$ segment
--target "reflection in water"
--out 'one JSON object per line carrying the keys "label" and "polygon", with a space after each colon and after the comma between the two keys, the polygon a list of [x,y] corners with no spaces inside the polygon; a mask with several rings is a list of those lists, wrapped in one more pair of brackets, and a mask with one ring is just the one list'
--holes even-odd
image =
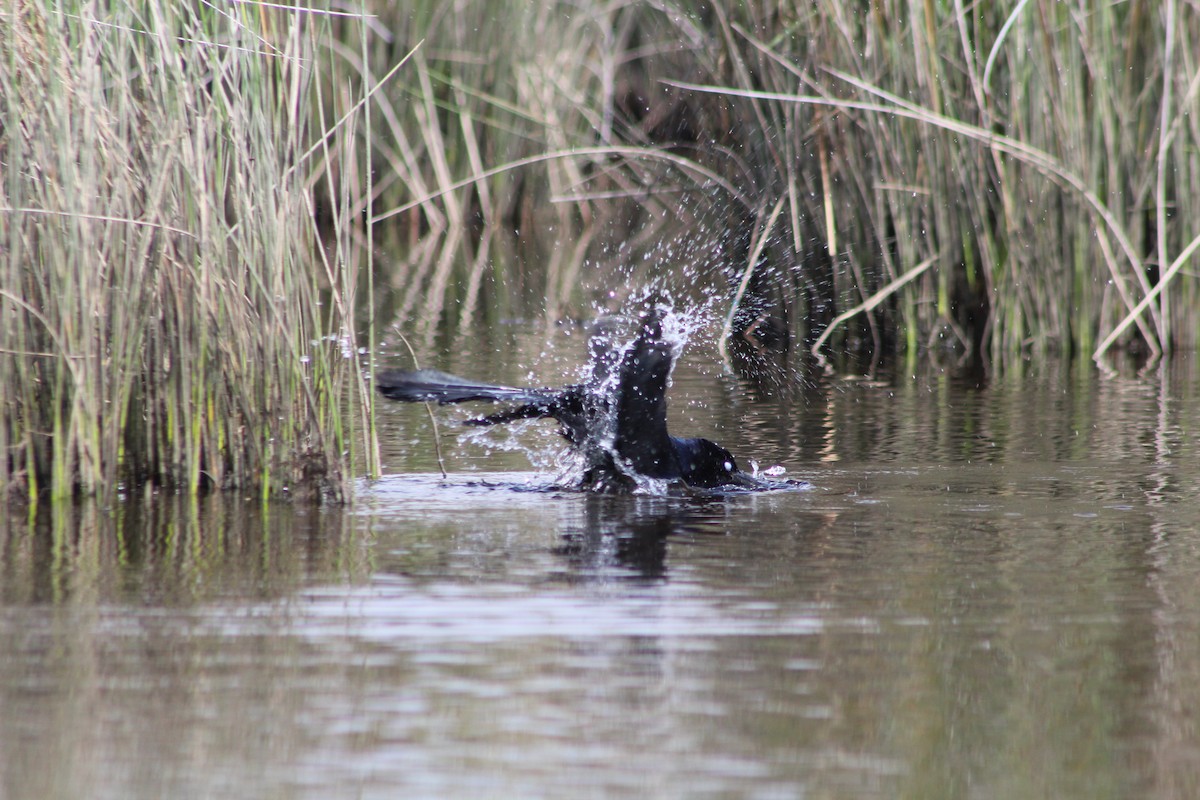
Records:
{"label": "reflection in water", "polygon": [[623,570],[631,576],[643,579],[660,579],[666,577],[666,558],[669,537],[703,532],[715,528],[728,497],[686,498],[639,496],[607,496],[584,495],[574,509],[581,513],[581,520],[565,519],[562,525],[564,544],[555,550],[572,566],[572,572],[584,579],[604,579]]}
{"label": "reflection in water", "polygon": [[[736,453],[813,482],[810,490],[703,497],[605,497],[553,490],[553,475],[527,474],[524,454],[491,453],[443,428],[450,478],[430,475],[427,417],[381,413],[393,476],[361,488],[353,509],[326,510],[225,499],[130,498],[108,509],[86,504],[12,515],[0,536],[0,796],[7,797],[796,797],[1194,797],[1200,788],[1195,708],[1200,707],[1200,454],[1200,380],[1191,362],[1177,362],[1151,380],[1100,380],[1088,371],[1006,376],[981,387],[938,374],[850,382],[825,380],[775,396],[714,372],[704,358],[681,365],[671,392],[681,426],[729,442]],[[539,355],[531,343],[515,338],[514,351]]]}
{"label": "reflection in water", "polygon": [[222,598],[273,597],[288,593],[305,577],[367,572],[360,548],[344,539],[342,512],[300,505],[276,504],[270,506],[240,498],[207,497],[194,502],[179,496],[146,496],[123,501],[108,510],[93,502],[42,505],[30,520],[11,515],[0,541],[4,580],[0,585],[0,601],[6,605],[116,603],[181,606]]}
{"label": "reflection in water", "polygon": [[599,577],[622,567],[640,578],[655,579],[664,577],[668,535],[680,531],[681,515],[670,507],[670,501],[660,498],[623,497],[612,498],[596,496],[582,502],[582,519],[563,525],[564,544],[555,551],[568,561],[574,574]]}

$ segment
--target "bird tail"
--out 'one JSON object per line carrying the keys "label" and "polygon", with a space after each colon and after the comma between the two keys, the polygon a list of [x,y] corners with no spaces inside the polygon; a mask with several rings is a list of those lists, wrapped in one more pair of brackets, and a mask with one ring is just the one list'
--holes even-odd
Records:
{"label": "bird tail", "polygon": [[413,371],[386,371],[376,374],[376,387],[383,396],[395,400],[409,402],[421,402],[432,401],[441,404],[451,404],[475,401],[512,402],[535,404],[547,404],[556,394],[551,390],[509,387],[475,382],[432,369]]}

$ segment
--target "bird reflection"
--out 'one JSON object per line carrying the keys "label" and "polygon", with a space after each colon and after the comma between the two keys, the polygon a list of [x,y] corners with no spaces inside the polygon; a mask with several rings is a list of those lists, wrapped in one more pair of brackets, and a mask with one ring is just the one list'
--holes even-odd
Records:
{"label": "bird reflection", "polygon": [[572,504],[572,509],[579,509],[580,518],[565,521],[562,545],[554,551],[571,565],[571,576],[582,581],[590,581],[629,578],[656,582],[667,577],[666,560],[669,540],[675,536],[700,534],[716,528],[713,523],[724,516],[722,498],[678,498],[651,496],[585,495],[579,505]]}

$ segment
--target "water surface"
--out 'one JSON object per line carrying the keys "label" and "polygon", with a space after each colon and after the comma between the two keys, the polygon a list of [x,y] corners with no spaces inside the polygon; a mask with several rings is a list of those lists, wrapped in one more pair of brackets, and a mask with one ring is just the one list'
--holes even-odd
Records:
{"label": "water surface", "polygon": [[[712,437],[761,468],[778,465],[807,489],[720,497],[593,496],[554,488],[561,449],[550,424],[472,441],[454,424],[467,410],[437,410],[447,479],[439,475],[427,414],[422,407],[381,406],[387,477],[361,486],[354,508],[320,510],[227,497],[189,504],[159,496],[10,518],[0,543],[0,797],[556,798],[561,797],[1185,798],[1200,795],[1200,501],[1200,375],[1189,358],[1149,373],[1104,379],[1086,366],[1043,366],[981,385],[938,371],[799,386],[755,385],[723,373],[702,343],[679,366],[671,397],[674,432]],[[497,380],[547,382],[570,376],[583,350],[576,333],[513,326],[440,348],[453,355],[425,365]]]}

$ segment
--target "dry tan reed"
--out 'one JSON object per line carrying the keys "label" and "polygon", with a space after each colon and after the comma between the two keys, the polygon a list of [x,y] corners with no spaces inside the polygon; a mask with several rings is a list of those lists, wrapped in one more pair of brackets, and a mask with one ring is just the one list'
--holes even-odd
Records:
{"label": "dry tan reed", "polygon": [[[750,268],[760,308],[803,323],[810,345],[848,308],[864,308],[857,321],[823,338],[836,350],[860,341],[877,351],[953,352],[999,363],[1050,350],[1102,356],[1112,345],[1158,351],[1196,346],[1200,324],[1200,292],[1189,248],[1198,235],[1200,168],[1200,13],[1193,3],[1101,4],[1029,0],[1007,7],[978,3],[717,3],[683,1],[671,3],[460,4],[453,16],[436,4],[419,3],[428,55],[403,97],[421,98],[407,116],[395,105],[385,115],[398,141],[393,184],[381,194],[379,220],[405,215],[410,233],[485,220],[477,230],[602,225],[610,229],[593,237],[594,249],[633,238],[662,211],[695,228],[696,237],[728,237],[727,266],[701,276],[725,290]],[[782,200],[785,214],[759,262],[749,263],[755,220]],[[897,290],[896,282],[930,260],[930,266]],[[736,188],[736,197],[710,189],[716,183]],[[664,152],[681,163],[656,161]]]}
{"label": "dry tan reed", "polygon": [[[339,499],[346,495],[352,456],[375,460],[366,389],[358,367],[357,276],[349,256],[349,209],[362,195],[355,171],[355,113],[338,126],[313,124],[321,87],[334,84],[323,43],[330,35],[328,17],[263,6],[160,3],[95,5],[76,2],[17,2],[6,5],[0,76],[4,121],[0,136],[3,184],[0,188],[0,385],[0,480],[12,494],[67,496],[77,491],[111,497],[145,483],[191,493],[207,487],[253,489],[264,497],[304,493]],[[317,234],[314,201],[335,221],[324,240]],[[355,98],[333,97],[330,107],[362,108]],[[317,182],[329,189],[327,197],[313,198]]]}

